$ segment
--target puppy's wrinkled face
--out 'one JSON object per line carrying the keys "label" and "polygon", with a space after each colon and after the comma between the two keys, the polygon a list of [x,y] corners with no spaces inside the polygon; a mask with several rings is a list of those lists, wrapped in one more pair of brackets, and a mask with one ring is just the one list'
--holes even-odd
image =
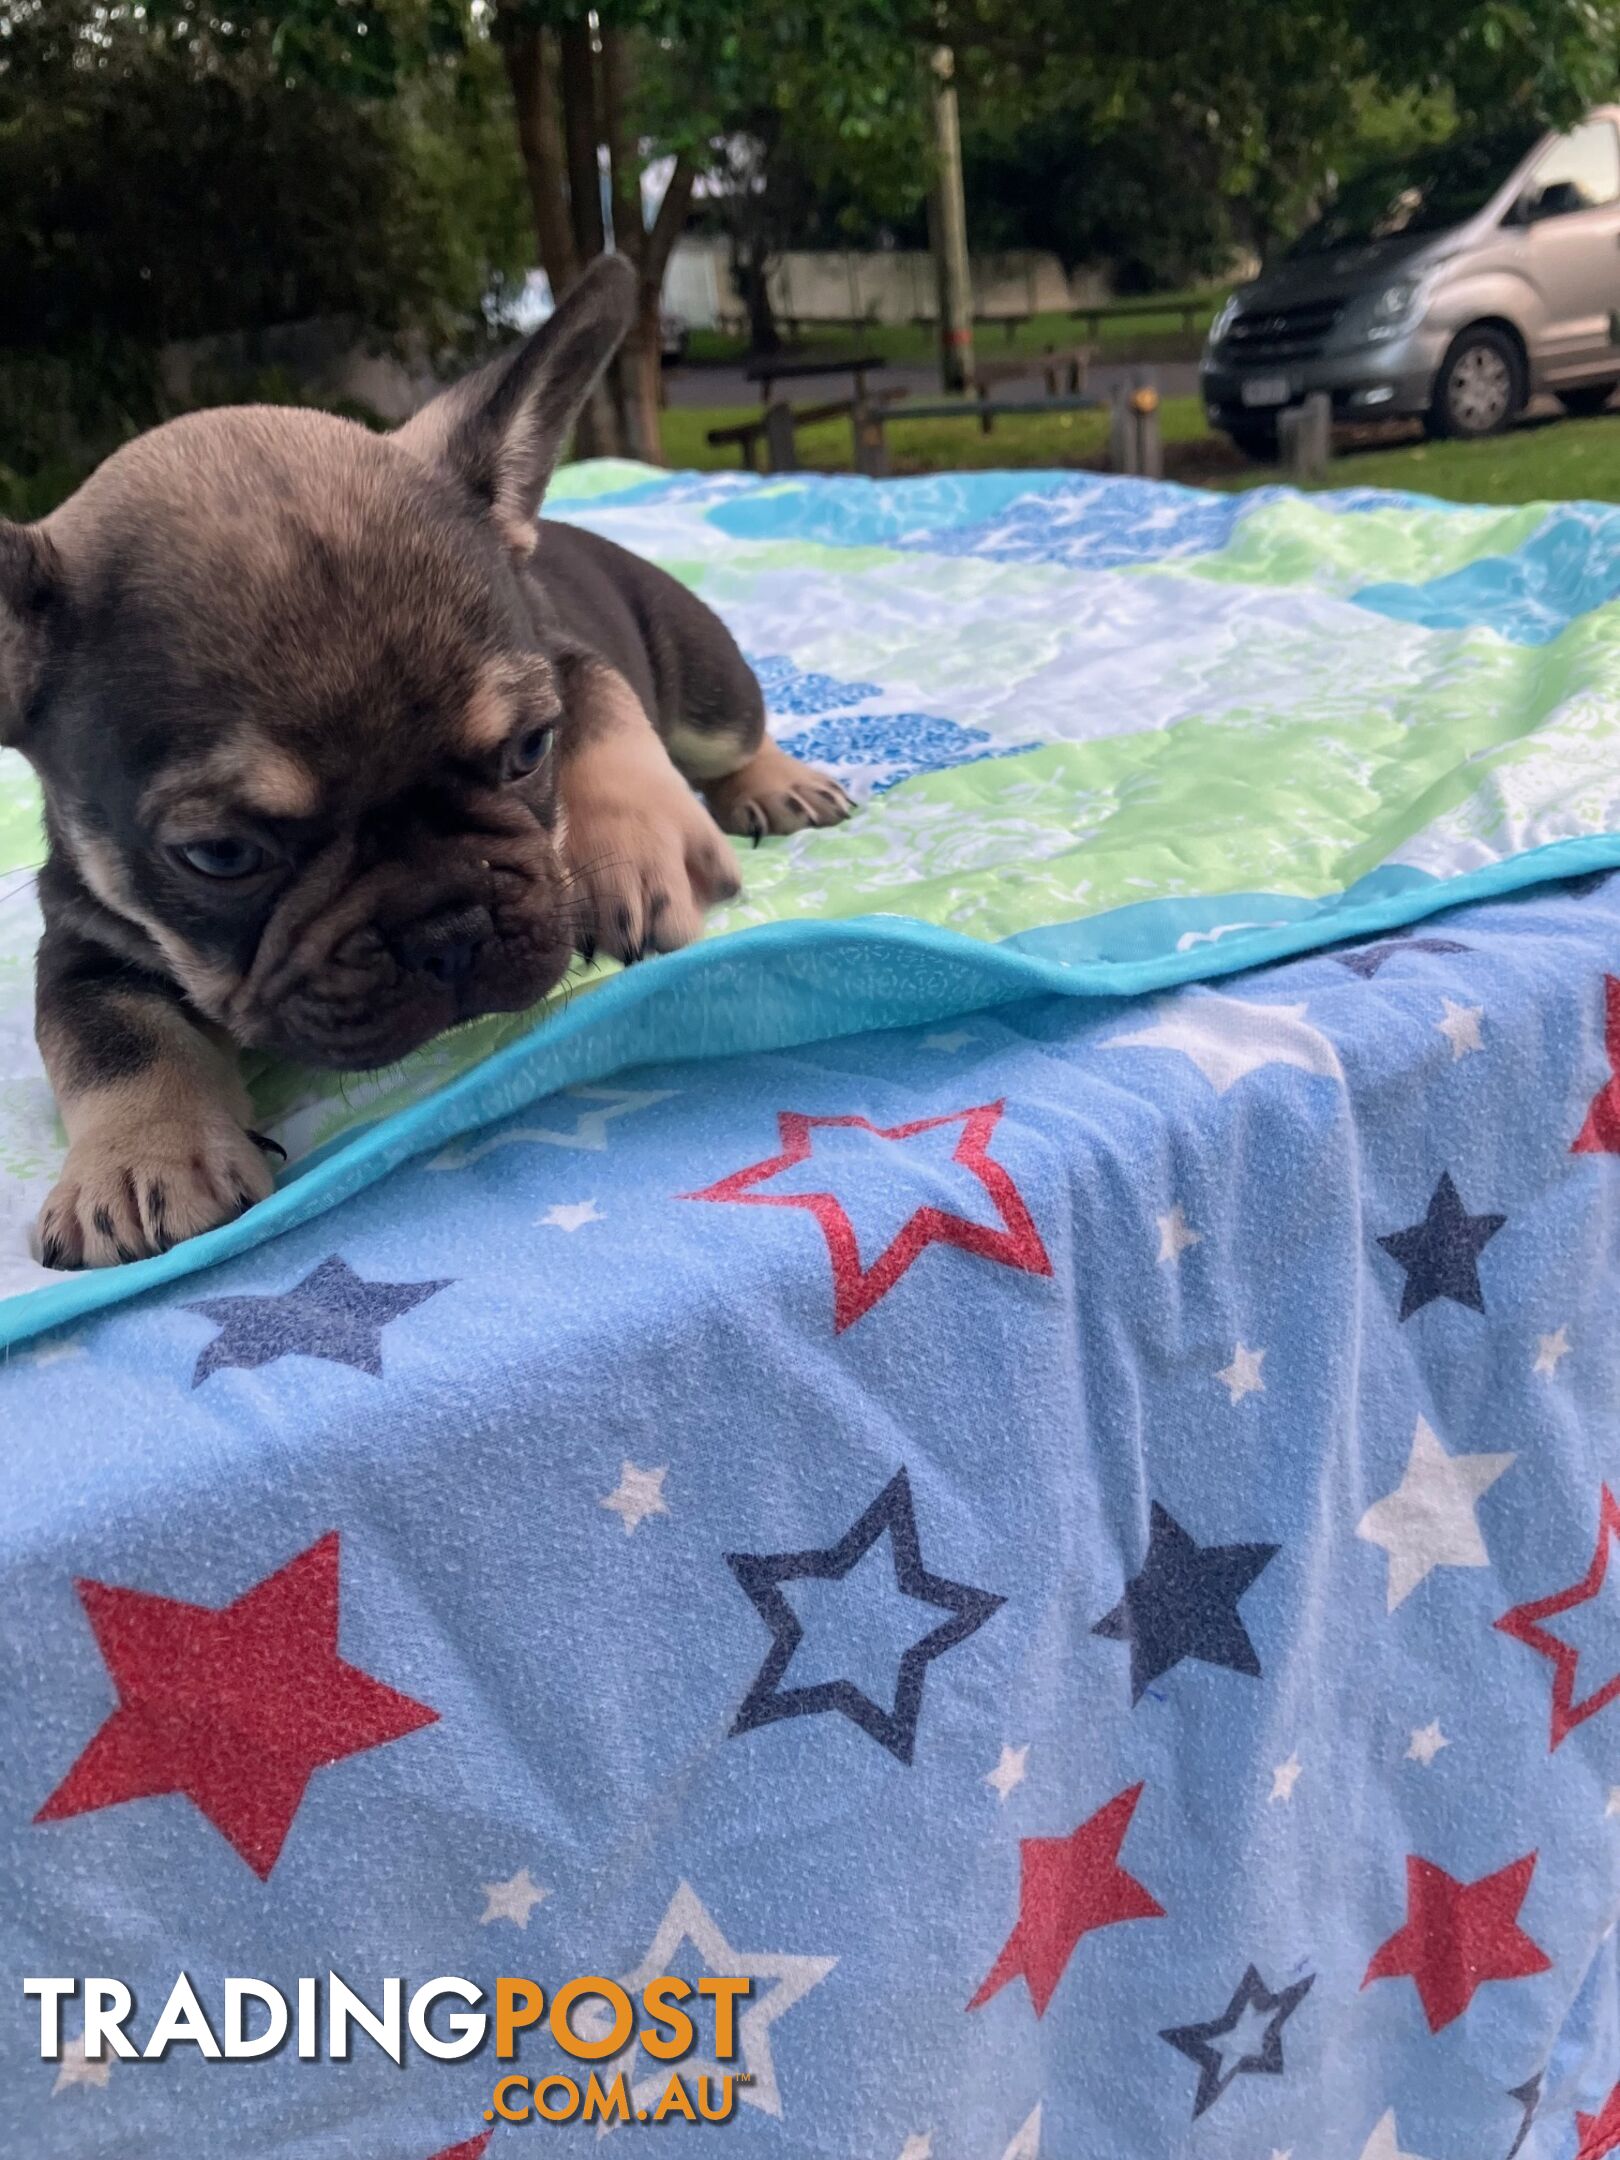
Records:
{"label": "puppy's wrinkled face", "polygon": [[404,445],[323,415],[251,408],[190,416],[137,441],[106,464],[57,518],[52,538],[72,564],[70,618],[33,743],[57,838],[97,900],[148,935],[195,1004],[243,1043],[330,1067],[386,1064],[465,1017],[531,1005],[564,974],[575,938],[558,821],[559,678],[546,653],[536,594],[513,548],[474,501]]}

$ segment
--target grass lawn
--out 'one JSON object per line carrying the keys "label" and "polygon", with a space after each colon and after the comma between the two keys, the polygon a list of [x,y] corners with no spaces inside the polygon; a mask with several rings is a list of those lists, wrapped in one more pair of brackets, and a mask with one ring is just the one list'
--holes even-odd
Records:
{"label": "grass lawn", "polygon": [[[1620,411],[1590,420],[1533,421],[1482,443],[1430,443],[1411,430],[1368,431],[1335,458],[1327,485],[1387,487],[1469,502],[1511,504],[1540,499],[1620,500]],[[971,419],[892,424],[887,430],[895,472],[1001,468],[1098,467],[1106,457],[1108,417],[1100,412],[1000,420],[987,437]],[[1227,491],[1265,484],[1280,477],[1274,469],[1253,465],[1208,431],[1197,399],[1167,400],[1162,411],[1168,477]],[[666,457],[675,468],[737,469],[737,449],[708,446],[706,430],[755,416],[753,408],[670,408],[663,416]],[[839,420],[799,431],[799,454],[806,468],[834,471],[851,469],[850,426]]]}
{"label": "grass lawn", "polygon": [[[1038,314],[1009,331],[998,321],[974,325],[975,350],[988,362],[1008,355],[1090,343],[1107,358],[1197,358],[1205,329],[1226,295],[1225,288],[1213,292],[1145,298],[1130,314],[1102,319],[1095,332],[1068,312]],[[876,353],[889,363],[930,363],[938,355],[938,334],[931,324],[869,324],[853,330],[842,326],[804,326],[793,347],[839,353],[860,349]],[[738,364],[747,356],[748,340],[715,330],[695,329],[690,333],[689,356],[695,362]],[[1182,310],[1190,301],[1199,304],[1200,314],[1192,335],[1182,329]]]}

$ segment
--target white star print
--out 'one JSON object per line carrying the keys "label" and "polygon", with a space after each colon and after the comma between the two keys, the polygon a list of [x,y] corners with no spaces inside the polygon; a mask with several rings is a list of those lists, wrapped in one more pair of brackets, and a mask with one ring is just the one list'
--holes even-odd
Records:
{"label": "white star print", "polygon": [[57,2075],[52,2088],[53,2098],[68,2088],[85,2085],[104,2089],[108,2084],[112,2059],[105,2054],[100,2060],[90,2060],[86,2054],[83,2034],[64,2042],[60,2052]]}
{"label": "white star print", "polygon": [[999,1799],[1004,1803],[1016,1787],[1023,1782],[1026,1774],[1025,1766],[1029,1749],[1027,1744],[1017,1747],[1004,1743],[995,1769],[985,1775],[983,1782],[997,1793]]}
{"label": "white star print", "polygon": [[1216,1380],[1228,1388],[1230,1401],[1235,1405],[1251,1392],[1265,1392],[1265,1384],[1261,1376],[1261,1365],[1267,1353],[1264,1349],[1250,1350],[1240,1342],[1236,1346],[1231,1364],[1216,1374]]}
{"label": "white star print", "polygon": [[[752,2083],[735,2086],[737,2100],[776,2118],[783,2112],[768,2028],[828,1976],[838,1961],[835,1957],[736,1952],[688,1883],[680,1882],[641,1965],[620,1981],[627,1991],[636,1996],[656,1977],[680,1969],[674,1958],[683,1943],[691,1943],[708,1974],[776,1983],[764,1992],[756,1989],[744,2001],[737,2015],[737,2050]],[[667,2085],[668,2069],[655,2065],[651,2074],[630,2085],[633,2106],[654,2104]],[[627,2073],[641,2043],[634,2037],[620,2055],[601,2067],[602,2085],[609,2088],[620,2070]],[[712,2078],[718,2086],[722,2072],[717,2064],[695,2053],[683,2058],[683,2075]],[[606,2006],[594,2002],[583,2005],[575,2018],[575,2030],[588,2038],[597,2012],[606,2023]]]}
{"label": "white star print", "polygon": [[1567,1325],[1561,1325],[1554,1333],[1538,1336],[1538,1350],[1534,1365],[1534,1372],[1539,1375],[1554,1375],[1561,1359],[1573,1348],[1568,1338]]}
{"label": "white star print", "polygon": [[1285,2150],[1273,2148],[1270,2160],[1293,2160],[1293,2149],[1291,2148]]}
{"label": "white star print", "polygon": [[1177,1203],[1167,1213],[1156,1216],[1160,1240],[1157,1258],[1160,1264],[1177,1264],[1182,1252],[1202,1241],[1202,1233],[1188,1226],[1182,1207]]}
{"label": "white star print", "polygon": [[85,1355],[84,1346],[75,1338],[66,1338],[56,1341],[47,1340],[32,1350],[20,1353],[19,1361],[26,1363],[35,1369],[43,1369],[52,1365],[77,1359]]}
{"label": "white star print", "polygon": [[952,1054],[959,1052],[976,1038],[971,1032],[964,1029],[930,1034],[922,1038],[922,1048],[941,1053]]}
{"label": "white star print", "polygon": [[663,1484],[668,1472],[668,1465],[643,1470],[626,1460],[622,1462],[620,1482],[614,1491],[600,1500],[599,1505],[620,1515],[626,1535],[632,1534],[648,1516],[671,1512],[663,1494]]}
{"label": "white star print", "polygon": [[1455,1003],[1448,997],[1442,999],[1446,1015],[1435,1024],[1438,1031],[1447,1037],[1451,1045],[1453,1062],[1469,1054],[1483,1051],[1484,1046],[1480,1037],[1480,1025],[1483,1015],[1483,1008],[1469,1008]]}
{"label": "white star print", "polygon": [[581,1086],[564,1091],[568,1100],[606,1105],[581,1112],[571,1131],[543,1125],[513,1126],[475,1143],[455,1143],[429,1161],[428,1169],[451,1170],[467,1167],[493,1151],[523,1142],[601,1153],[608,1145],[607,1125],[610,1121],[669,1099],[675,1090],[639,1091],[597,1086]]}
{"label": "white star print", "polygon": [[1449,1454],[1425,1420],[1419,1415],[1405,1472],[1399,1487],[1367,1509],[1357,1526],[1357,1536],[1382,1547],[1388,1553],[1387,1610],[1392,1611],[1438,1566],[1485,1567],[1490,1561],[1476,1518],[1476,1502],[1517,1459],[1513,1453]]}
{"label": "white star print", "polygon": [[1609,1787],[1607,1802],[1605,1809],[1605,1818],[1620,1816],[1620,1784]]}
{"label": "white star print", "polygon": [[1431,1765],[1440,1751],[1451,1744],[1442,1731],[1437,1720],[1427,1726],[1412,1731],[1406,1755],[1407,1760],[1418,1762],[1426,1767]]}
{"label": "white star print", "polygon": [[897,2160],[932,2160],[932,2131],[909,2135],[901,2150]]}
{"label": "white star print", "polygon": [[605,1219],[592,1199],[580,1202],[553,1204],[538,1220],[538,1227],[554,1227],[569,1233],[577,1232],[582,1227]]}
{"label": "white star print", "polygon": [[486,1907],[479,1925],[488,1925],[498,1920],[512,1921],[521,1929],[526,1929],[533,1907],[548,1897],[551,1892],[535,1883],[527,1867],[522,1867],[506,1881],[485,1883],[481,1886],[486,1900]]}
{"label": "white star print", "polygon": [[1218,1095],[1225,1095],[1242,1077],[1271,1064],[1284,1064],[1308,1073],[1344,1080],[1336,1051],[1326,1036],[1305,1021],[1305,1004],[1260,1006],[1208,992],[1185,995],[1159,1008],[1159,1017],[1147,1028],[1110,1038],[1104,1048],[1144,1047],[1179,1052],[1195,1065]]}
{"label": "white star print", "polygon": [[1421,2160],[1421,2156],[1404,2152],[1399,2146],[1395,2111],[1392,2107],[1379,2121],[1362,2152],[1359,2160]]}
{"label": "white star print", "polygon": [[1284,1762],[1274,1767],[1270,1802],[1291,1802],[1295,1786],[1302,1772],[1302,1766],[1296,1751]]}
{"label": "white star print", "polygon": [[1039,2152],[1041,2132],[1043,2103],[1038,2102],[1005,2149],[1001,2160],[1040,2160]]}

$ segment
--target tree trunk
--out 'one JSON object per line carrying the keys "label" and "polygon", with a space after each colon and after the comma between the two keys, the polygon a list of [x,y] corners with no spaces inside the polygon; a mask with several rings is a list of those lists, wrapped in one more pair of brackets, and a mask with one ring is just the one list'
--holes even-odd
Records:
{"label": "tree trunk", "polygon": [[639,265],[637,321],[622,351],[618,368],[630,453],[660,464],[664,462],[660,418],[661,324],[662,287],[669,259],[687,219],[696,178],[695,168],[683,157],[678,158],[652,228],[644,234]]}
{"label": "tree trunk", "polygon": [[733,251],[733,276],[743,300],[748,320],[752,354],[762,356],[779,352],[782,342],[769,291],[770,254],[766,240],[761,234],[753,234]]}
{"label": "tree trunk", "polygon": [[564,128],[573,229],[580,260],[587,264],[605,251],[598,152],[599,135],[596,84],[596,62],[589,25],[584,21],[564,26],[559,33]]}
{"label": "tree trunk", "polygon": [[569,212],[566,171],[559,120],[559,97],[554,60],[542,30],[520,17],[506,0],[497,16],[498,35],[515,106],[519,144],[529,191],[539,259],[556,299],[566,292],[579,276],[580,264]]}
{"label": "tree trunk", "polygon": [[640,159],[627,121],[635,81],[633,56],[622,31],[606,25],[601,29],[601,77],[603,134],[609,152],[609,188],[614,248],[639,266],[644,240]]}

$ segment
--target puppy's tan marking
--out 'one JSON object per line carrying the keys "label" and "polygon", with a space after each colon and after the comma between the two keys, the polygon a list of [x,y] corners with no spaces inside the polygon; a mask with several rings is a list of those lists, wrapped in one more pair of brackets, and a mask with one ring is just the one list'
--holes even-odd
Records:
{"label": "puppy's tan marking", "polygon": [[144,932],[161,953],[175,979],[205,1015],[220,1020],[241,979],[233,970],[201,960],[189,944],[136,904],[130,894],[123,863],[111,845],[58,808],[57,818],[75,865],[91,893],[103,906]]}
{"label": "puppy's tan marking", "polygon": [[485,671],[460,716],[460,733],[466,748],[474,754],[486,753],[500,747],[512,732],[516,717],[507,688],[491,671]]}
{"label": "puppy's tan marking", "polygon": [[700,779],[703,793],[723,830],[759,839],[767,833],[787,834],[809,827],[824,827],[843,822],[856,807],[839,782],[788,754],[768,737],[741,767],[721,777]]}
{"label": "puppy's tan marking", "polygon": [[319,787],[314,775],[298,756],[258,735],[240,733],[201,757],[179,764],[163,772],[141,798],[140,815],[149,826],[160,817],[186,811],[220,831],[229,831],[232,816],[244,810],[271,818],[295,819],[311,816],[319,806]]}
{"label": "puppy's tan marking", "polygon": [[41,1253],[47,1265],[70,1268],[108,1266],[165,1250],[172,1244],[229,1220],[269,1193],[274,1181],[263,1153],[245,1130],[252,1113],[231,1053],[208,1040],[181,1015],[132,999],[143,1028],[161,1032],[161,1048],[153,1063],[125,1080],[86,1089],[75,1084],[73,1044],[42,1023],[41,1046],[70,1144],[61,1177],[45,1203],[37,1225]]}
{"label": "puppy's tan marking", "polygon": [[636,695],[622,676],[598,661],[577,668],[570,690],[571,709],[580,740],[563,771],[562,790],[568,816],[568,856],[590,900],[596,945],[619,960],[635,960],[646,952],[674,950],[700,937],[705,909],[741,890],[735,856],[714,822],[678,774]]}
{"label": "puppy's tan marking", "polygon": [[699,728],[677,719],[670,728],[668,738],[671,757],[684,776],[699,784],[728,775],[738,769],[739,759],[749,754],[740,747],[734,735],[723,729]]}

